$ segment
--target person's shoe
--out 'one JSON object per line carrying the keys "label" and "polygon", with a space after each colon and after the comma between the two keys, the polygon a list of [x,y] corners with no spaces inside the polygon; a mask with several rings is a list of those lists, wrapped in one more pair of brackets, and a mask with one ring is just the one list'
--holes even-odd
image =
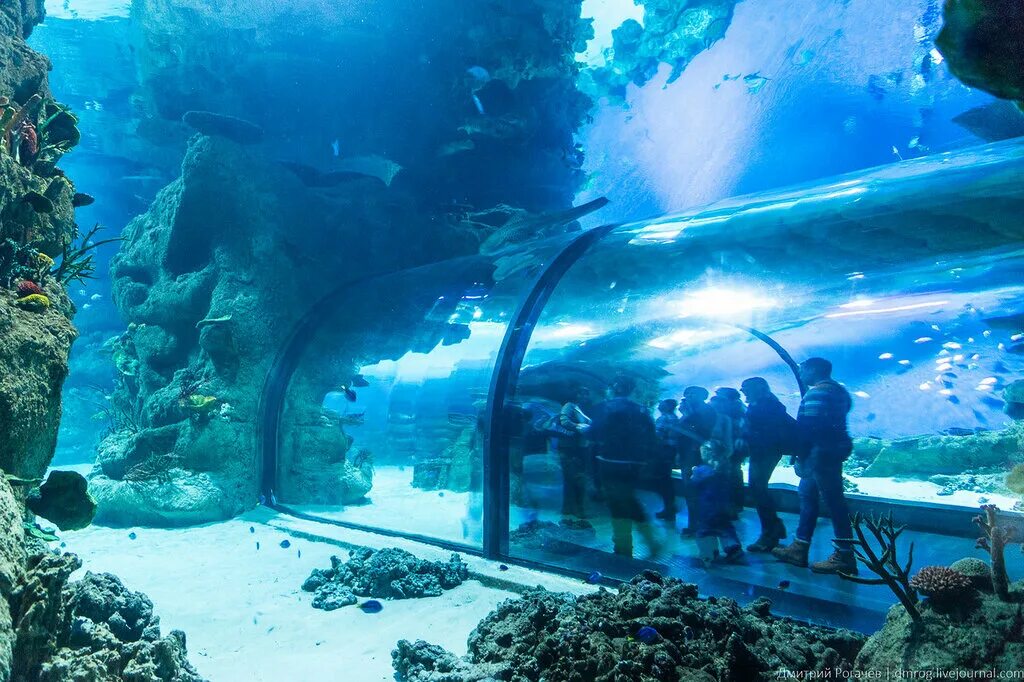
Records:
{"label": "person's shoe", "polygon": [[804,568],[808,567],[808,561],[809,543],[797,539],[789,545],[776,547],[771,550],[772,555],[780,561]]}
{"label": "person's shoe", "polygon": [[747,551],[757,553],[764,553],[771,552],[778,544],[780,539],[773,533],[762,533],[757,540],[746,547]]}
{"label": "person's shoe", "polygon": [[813,572],[821,574],[835,574],[842,573],[850,575],[857,575],[858,573],[856,558],[851,552],[845,552],[835,551],[829,558],[823,561],[813,563],[810,567]]}
{"label": "person's shoe", "polygon": [[786,537],[786,530],[781,520],[777,520],[772,525],[772,530],[763,531],[757,540],[746,548],[749,552],[769,552],[779,545],[779,542]]}
{"label": "person's shoe", "polygon": [[738,544],[725,549],[725,553],[722,559],[722,563],[733,564],[740,564],[745,563],[745,558],[743,548]]}

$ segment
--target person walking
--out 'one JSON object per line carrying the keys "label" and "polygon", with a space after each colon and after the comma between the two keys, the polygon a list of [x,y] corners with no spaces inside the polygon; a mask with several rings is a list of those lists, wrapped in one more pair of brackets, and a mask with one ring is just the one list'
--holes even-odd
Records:
{"label": "person walking", "polygon": [[786,529],[777,512],[776,506],[768,488],[769,481],[776,467],[784,454],[793,454],[796,435],[796,420],[787,413],[786,408],[772,392],[767,381],[761,377],[751,377],[742,382],[740,390],[745,396],[747,407],[742,434],[737,446],[749,456],[748,484],[759,518],[761,529],[760,535],[755,542],[747,546],[747,550],[753,552],[770,552],[786,535]]}
{"label": "person walking", "polygon": [[[852,528],[844,492],[842,465],[852,452],[852,440],[848,432],[847,417],[852,407],[852,400],[847,390],[832,378],[832,363],[823,358],[813,357],[800,364],[800,378],[808,389],[802,400],[797,417],[797,434],[799,450],[797,457],[797,472],[799,476],[800,517],[794,543],[774,548],[771,553],[780,561],[807,568],[810,543],[818,520],[820,499],[824,501],[830,515],[835,539],[852,539]],[[835,573],[858,574],[856,559],[852,549],[839,545],[829,558],[811,565],[811,570],[817,573]]]}
{"label": "person walking", "polygon": [[658,444],[656,456],[653,466],[652,477],[653,486],[662,498],[663,507],[656,517],[674,524],[677,512],[674,482],[672,476],[673,469],[677,465],[682,447],[683,436],[681,430],[681,421],[677,412],[678,402],[673,399],[661,400],[658,406],[659,415],[655,422],[655,427]]}
{"label": "person walking", "polygon": [[584,413],[584,406],[589,403],[590,392],[584,386],[576,390],[574,400],[566,402],[562,407],[557,417],[557,433],[556,444],[563,481],[562,517],[587,518],[585,506],[588,464],[588,445],[586,435],[591,427],[591,419]]}
{"label": "person walking", "polygon": [[693,469],[702,463],[701,446],[710,439],[718,418],[716,411],[707,402],[710,394],[708,390],[699,386],[689,386],[684,391],[683,398],[679,405],[681,434],[679,462],[683,480],[683,492],[687,507],[687,525],[682,532],[683,536],[693,536],[696,532],[699,501],[699,496],[692,482]]}
{"label": "person walking", "polygon": [[660,553],[661,548],[637,494],[644,470],[651,464],[656,446],[654,422],[647,410],[630,398],[636,387],[634,380],[627,376],[619,376],[610,385],[610,398],[595,408],[589,435],[597,449],[597,460],[603,493],[608,504],[611,518],[613,547],[616,554],[628,557],[633,557],[633,532],[634,524],[648,546],[652,559]]}

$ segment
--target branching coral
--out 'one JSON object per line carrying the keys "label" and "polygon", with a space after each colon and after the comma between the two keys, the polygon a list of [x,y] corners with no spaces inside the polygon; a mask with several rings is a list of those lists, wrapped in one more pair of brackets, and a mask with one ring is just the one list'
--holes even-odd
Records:
{"label": "branching coral", "polygon": [[984,512],[984,516],[976,516],[973,520],[982,532],[982,536],[978,538],[976,546],[989,552],[991,559],[992,582],[994,591],[999,598],[1004,601],[1010,601],[1009,588],[1009,580],[1005,563],[1004,551],[1006,544],[1016,541],[1016,529],[1011,527],[998,525],[998,507],[994,505],[983,505],[980,509]]}
{"label": "branching coral", "polygon": [[[921,616],[917,606],[917,594],[910,581],[909,574],[913,558],[913,543],[910,543],[906,564],[902,567],[898,561],[897,541],[906,526],[896,526],[891,513],[876,519],[871,517],[865,519],[861,514],[855,514],[851,519],[856,538],[833,540],[840,549],[852,549],[858,560],[879,577],[875,578],[863,578],[840,572],[842,578],[859,584],[880,585],[887,585],[897,597],[915,623],[921,623]],[[872,547],[864,530],[865,525],[877,542],[880,551],[876,552]]]}
{"label": "branching coral", "polygon": [[128,469],[124,475],[124,480],[136,483],[154,481],[161,483],[168,483],[173,479],[172,470],[181,466],[181,457],[173,454],[156,454],[137,464]]}

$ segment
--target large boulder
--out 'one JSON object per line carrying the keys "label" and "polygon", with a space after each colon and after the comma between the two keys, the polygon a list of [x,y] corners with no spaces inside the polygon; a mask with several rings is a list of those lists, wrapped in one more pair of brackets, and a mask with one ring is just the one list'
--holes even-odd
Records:
{"label": "large boulder", "polygon": [[1020,435],[1014,428],[1003,431],[990,431],[967,435],[936,435],[884,441],[870,465],[861,474],[867,477],[895,476],[928,477],[939,474],[959,474],[969,471],[990,468],[1006,469],[1021,458]]}
{"label": "large boulder", "polygon": [[946,0],[944,10],[944,26],[936,40],[936,44],[953,73],[968,86],[981,89],[1003,99],[1024,101],[1024,5],[1017,0]]}

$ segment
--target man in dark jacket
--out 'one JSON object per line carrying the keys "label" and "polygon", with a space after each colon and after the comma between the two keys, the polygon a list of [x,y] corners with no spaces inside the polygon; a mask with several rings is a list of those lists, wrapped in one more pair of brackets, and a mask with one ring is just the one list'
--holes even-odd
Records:
{"label": "man in dark jacket", "polygon": [[[848,391],[831,377],[832,364],[823,358],[810,358],[800,365],[801,379],[807,388],[797,415],[798,453],[797,467],[799,476],[800,518],[795,541],[790,545],[773,549],[772,553],[779,560],[803,567],[808,567],[808,551],[819,513],[819,498],[823,499],[830,515],[836,539],[851,539],[852,529],[844,493],[842,465],[852,452],[852,441],[847,428],[847,416],[853,405]],[[852,549],[844,547],[836,550],[827,560],[814,563],[810,568],[817,573],[857,573],[856,560]]]}
{"label": "man in dark jacket", "polygon": [[787,534],[768,489],[769,479],[784,454],[792,454],[796,433],[796,422],[787,412],[785,407],[771,391],[768,382],[761,377],[753,377],[743,381],[740,389],[748,402],[744,426],[737,449],[749,456],[748,484],[755,503],[761,526],[760,537],[746,549],[752,552],[770,552]]}
{"label": "man in dark jacket", "polygon": [[660,548],[637,493],[644,469],[648,468],[655,456],[656,444],[654,421],[648,412],[641,405],[630,398],[635,388],[635,381],[628,377],[617,377],[611,385],[609,399],[597,406],[589,433],[591,439],[597,449],[598,468],[603,490],[610,509],[614,549],[615,553],[629,557],[633,557],[633,527],[635,523],[652,555],[658,555]]}

